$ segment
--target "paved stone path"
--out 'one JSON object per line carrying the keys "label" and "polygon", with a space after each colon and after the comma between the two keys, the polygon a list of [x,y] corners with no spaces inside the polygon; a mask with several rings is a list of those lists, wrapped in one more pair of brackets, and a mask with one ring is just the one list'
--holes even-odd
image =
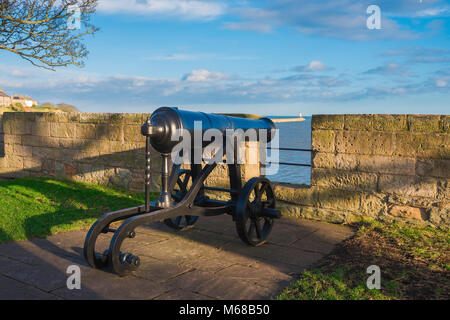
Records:
{"label": "paved stone path", "polygon": [[[282,219],[276,222],[270,238],[270,242],[260,247],[249,247],[238,239],[231,217],[226,215],[218,217],[200,218],[194,229],[175,233],[160,222],[136,229],[137,234],[136,239],[125,240],[122,250],[137,254],[141,259],[141,267],[132,275],[121,278],[114,274],[90,268],[82,259],[82,249],[86,230],[62,233],[43,239],[7,243],[0,246],[0,299],[268,299],[276,295],[292,281],[297,274],[332,250],[334,245],[352,235],[352,231],[345,227],[307,221]],[[68,290],[66,284],[68,274],[66,274],[67,267],[76,264],[81,268],[81,290]],[[96,251],[101,251],[109,242],[107,235],[101,237]]]}

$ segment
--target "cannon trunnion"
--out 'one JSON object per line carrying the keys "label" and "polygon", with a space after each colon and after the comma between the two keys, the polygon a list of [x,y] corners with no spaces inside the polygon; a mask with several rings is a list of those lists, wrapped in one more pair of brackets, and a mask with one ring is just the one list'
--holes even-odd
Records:
{"label": "cannon trunnion", "polygon": [[[267,240],[274,224],[274,220],[281,217],[280,211],[276,209],[275,197],[270,181],[263,177],[255,177],[243,184],[239,165],[234,161],[226,160],[229,171],[230,189],[210,187],[203,185],[206,179],[216,167],[218,163],[210,162],[203,166],[192,161],[188,169],[182,169],[179,164],[170,164],[169,156],[178,142],[171,139],[177,130],[184,130],[193,135],[197,124],[201,123],[202,132],[214,128],[225,134],[227,130],[265,129],[258,131],[257,140],[271,141],[274,124],[270,119],[247,119],[197,112],[183,111],[176,108],[163,107],[156,110],[142,126],[141,132],[146,137],[145,189],[145,203],[140,206],[107,213],[98,219],[91,227],[86,236],[83,253],[85,259],[92,267],[102,269],[107,268],[122,276],[137,269],[140,264],[139,256],[119,251],[124,240],[136,237],[135,227],[153,222],[162,221],[174,230],[185,230],[193,226],[200,216],[214,216],[224,214],[231,215],[240,238],[249,245],[256,246],[264,244]],[[160,153],[162,158],[161,175],[161,193],[156,201],[150,202],[150,154],[151,146]],[[95,245],[99,235],[112,232],[113,236],[108,249],[101,253],[96,252]],[[205,195],[205,189],[229,193],[229,201],[214,200]],[[111,224],[122,221],[121,225],[116,229],[111,228]],[[201,148],[205,148],[209,142],[202,142]],[[225,150],[226,144],[224,139],[223,147]]]}

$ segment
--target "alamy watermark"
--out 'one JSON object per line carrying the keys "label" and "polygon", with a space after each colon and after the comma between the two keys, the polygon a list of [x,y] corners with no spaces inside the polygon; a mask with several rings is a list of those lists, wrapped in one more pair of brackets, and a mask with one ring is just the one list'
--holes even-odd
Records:
{"label": "alamy watermark", "polygon": [[366,282],[366,285],[368,289],[377,289],[377,290],[381,289],[381,271],[379,266],[375,265],[371,265],[366,269],[367,274],[371,274],[368,278]]}
{"label": "alamy watermark", "polygon": [[[220,164],[224,163],[229,164],[263,164],[263,170],[265,175],[272,175],[277,173],[279,168],[278,162],[279,160],[279,129],[274,129],[270,130],[266,129],[227,129],[223,131],[214,128],[203,130],[202,121],[194,121],[193,137],[189,130],[181,129],[176,130],[170,140],[178,142],[172,150],[171,155],[172,162],[175,164],[192,164],[213,163]],[[270,154],[267,148],[270,141]]]}
{"label": "alamy watermark", "polygon": [[67,7],[67,13],[71,15],[67,18],[67,28],[70,30],[77,30],[81,29],[81,11],[78,5],[71,5]]}
{"label": "alamy watermark", "polygon": [[366,11],[366,13],[370,15],[367,19],[366,24],[366,25],[369,30],[377,29],[381,29],[381,10],[379,6],[377,5],[369,5]]}
{"label": "alamy watermark", "polygon": [[71,290],[76,289],[80,290],[81,288],[81,271],[79,266],[75,265],[71,265],[67,267],[66,273],[70,275],[67,279],[66,284],[68,289]]}

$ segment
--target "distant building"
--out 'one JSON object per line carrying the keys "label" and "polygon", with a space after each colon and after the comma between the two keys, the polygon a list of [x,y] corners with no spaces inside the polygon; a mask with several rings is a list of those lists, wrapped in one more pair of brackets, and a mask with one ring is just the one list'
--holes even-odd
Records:
{"label": "distant building", "polygon": [[0,91],[0,107],[6,106],[13,105],[17,103],[21,103],[23,107],[31,107],[34,105],[38,105],[38,102],[28,96],[18,95],[14,95],[10,96],[5,93],[1,88]]}

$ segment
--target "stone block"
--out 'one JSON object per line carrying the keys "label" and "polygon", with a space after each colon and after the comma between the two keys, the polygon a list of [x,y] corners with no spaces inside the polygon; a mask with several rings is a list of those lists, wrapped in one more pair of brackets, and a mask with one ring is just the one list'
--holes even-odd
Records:
{"label": "stone block", "polygon": [[311,206],[316,206],[318,202],[318,188],[314,187],[308,188],[301,188],[289,187],[278,184],[274,184],[274,190],[275,196],[277,200],[281,200],[287,202]]}
{"label": "stone block", "polygon": [[58,153],[59,155],[58,149],[54,148],[40,147],[32,147],[32,155],[34,158],[43,159],[52,159],[57,160],[58,158]]}
{"label": "stone block", "polygon": [[76,137],[76,133],[77,125],[70,123],[51,123],[50,134],[53,137],[64,138],[68,138],[72,139]]}
{"label": "stone block", "polygon": [[45,145],[43,142],[43,137],[37,136],[27,135],[22,137],[22,145],[27,146],[31,146],[36,147]]}
{"label": "stone block", "polygon": [[354,154],[337,154],[335,157],[336,169],[343,170],[347,170],[352,171],[356,170],[359,166],[359,157],[361,156]]}
{"label": "stone block", "polygon": [[5,143],[3,149],[4,147],[4,154],[7,155],[13,155],[14,153],[14,146],[16,145]]}
{"label": "stone block", "polygon": [[395,155],[400,156],[438,159],[450,159],[450,135],[432,133],[430,134],[412,134],[407,132],[405,133],[396,133],[395,138]]}
{"label": "stone block", "polygon": [[97,139],[102,139],[112,141],[123,141],[124,132],[123,127],[122,125],[100,124],[98,125],[97,126]]}
{"label": "stone block", "polygon": [[124,119],[126,118],[126,114],[120,113],[105,113],[104,115],[106,123],[119,125],[124,123]]}
{"label": "stone block", "polygon": [[312,169],[311,184],[320,187],[321,190],[326,189],[356,190],[376,191],[377,187],[377,176],[375,173],[355,172],[344,171],[324,169]]}
{"label": "stone block", "polygon": [[60,146],[60,141],[59,143],[60,138],[52,137],[41,137],[42,146],[52,148],[59,148]]}
{"label": "stone block", "polygon": [[417,164],[416,173],[421,176],[429,176],[443,178],[450,178],[450,159],[443,159],[445,160],[437,159],[418,159]]}
{"label": "stone block", "polygon": [[429,221],[433,224],[437,226],[444,226],[449,227],[450,225],[450,204],[446,204],[448,205],[445,207],[439,208],[441,207],[435,207],[431,208],[429,216]]}
{"label": "stone block", "polygon": [[46,122],[39,121],[37,121],[33,123],[32,126],[31,134],[34,135],[40,136],[49,137],[51,133],[51,124]]}
{"label": "stone block", "polygon": [[440,130],[442,133],[449,134],[450,132],[450,115],[442,115],[440,121]]}
{"label": "stone block", "polygon": [[62,148],[69,149],[74,148],[74,139],[68,138],[60,138],[58,139],[59,143],[59,147]]}
{"label": "stone block", "polygon": [[125,125],[124,128],[124,140],[127,142],[137,142],[145,140],[145,138],[141,133],[141,128],[140,126],[132,125]]}
{"label": "stone block", "polygon": [[401,195],[404,196],[414,196],[430,198],[435,198],[437,194],[437,179],[428,177],[411,176],[395,175],[381,175],[378,183],[379,192],[383,192]]}
{"label": "stone block", "polygon": [[313,130],[312,133],[312,149],[316,151],[323,152],[333,153],[335,150],[335,132],[330,130]]}
{"label": "stone block", "polygon": [[26,135],[31,134],[32,124],[32,122],[26,121],[11,121],[13,122],[8,122],[4,125],[5,127],[5,133],[7,133],[17,135]]}
{"label": "stone block", "polygon": [[71,162],[77,159],[77,155],[81,152],[79,150],[67,149],[58,149],[57,153],[59,154],[54,158],[58,158],[56,159],[61,160],[67,162]]}
{"label": "stone block", "polygon": [[48,122],[48,121],[47,117],[49,113],[47,112],[35,112],[34,115],[34,121],[39,122]]}
{"label": "stone block", "polygon": [[443,199],[450,200],[450,179],[443,179],[438,181],[438,199]]}
{"label": "stone block", "polygon": [[375,155],[363,155],[359,157],[359,165],[358,170],[366,172],[383,173],[387,173],[407,175],[415,175],[415,169],[416,161],[414,158],[398,157]]}
{"label": "stone block", "polygon": [[13,135],[9,134],[4,134],[3,137],[3,141],[6,145],[6,143],[13,144],[22,144],[22,141],[26,139],[28,136]]}
{"label": "stone block", "polygon": [[35,172],[40,172],[42,167],[42,161],[39,159],[33,158],[29,157],[31,158],[24,158],[23,167],[24,169],[29,170]]}
{"label": "stone block", "polygon": [[132,177],[131,172],[130,170],[126,169],[119,168],[115,168],[115,170],[114,175],[111,176],[109,180],[109,185],[117,187],[124,189],[129,189],[131,182]]}
{"label": "stone block", "polygon": [[105,115],[100,113],[80,113],[79,116],[79,122],[83,124],[94,124],[103,123],[105,120]]}
{"label": "stone block", "polygon": [[5,157],[1,158],[0,159],[1,160],[3,160],[3,165],[1,165],[5,168],[14,169],[23,169],[23,157],[22,157],[15,155],[6,155]]}
{"label": "stone block", "polygon": [[68,114],[67,112],[68,122],[74,123],[78,123],[80,122],[80,118],[81,114],[84,114],[80,112],[69,112]]}
{"label": "stone block", "polygon": [[377,217],[383,214],[387,211],[387,196],[383,194],[374,193],[361,194],[361,213],[367,216],[373,217]]}
{"label": "stone block", "polygon": [[56,113],[48,113],[47,117],[47,121],[50,122],[63,123],[67,123],[69,120],[69,114],[64,112],[60,112]]}
{"label": "stone block", "polygon": [[311,126],[312,130],[318,129],[333,130],[343,130],[344,128],[344,115],[313,115],[312,117],[312,121]]}
{"label": "stone block", "polygon": [[24,157],[31,157],[32,153],[32,148],[31,146],[13,145],[14,147],[13,154]]}
{"label": "stone block", "polygon": [[440,133],[440,116],[436,115],[408,115],[407,117],[409,129],[411,132],[418,133]]}
{"label": "stone block", "polygon": [[75,164],[77,163],[73,164],[64,164],[64,173],[65,177],[70,178],[76,175],[78,171],[78,168],[79,164]]}
{"label": "stone block", "polygon": [[392,155],[394,150],[393,133],[360,131],[340,131],[336,137],[336,150],[338,153],[357,154],[371,154]]}
{"label": "stone block", "polygon": [[133,124],[138,126],[142,125],[150,114],[134,113],[126,113],[128,114],[123,114],[123,122],[127,124]]}
{"label": "stone block", "polygon": [[77,124],[76,127],[76,137],[82,139],[95,139],[97,135],[96,131],[97,129],[95,125],[93,124]]}
{"label": "stone block", "polygon": [[44,172],[45,173],[51,176],[53,176],[55,172],[55,160],[47,159],[42,161],[42,169]]}
{"label": "stone block", "polygon": [[352,211],[356,212],[360,209],[361,197],[360,193],[352,191],[343,190],[335,189],[327,189],[323,188],[319,190],[319,203],[321,208],[332,209],[344,211]]}
{"label": "stone block", "polygon": [[376,131],[392,132],[403,131],[408,131],[407,119],[407,115],[399,115],[379,114],[375,114],[373,120],[373,129]]}
{"label": "stone block", "polygon": [[349,115],[351,114],[347,114],[344,116],[345,120],[344,130],[361,131],[371,131],[373,128],[373,115],[369,114],[360,114],[362,115],[357,114]]}
{"label": "stone block", "polygon": [[406,206],[393,206],[389,208],[388,212],[391,216],[403,218],[408,219],[423,220],[427,220],[427,215],[425,209],[421,208]]}
{"label": "stone block", "polygon": [[288,205],[282,204],[284,205],[279,206],[283,217],[288,217],[292,218],[313,220],[318,221],[325,222],[336,223],[340,224],[346,222],[348,214],[347,212],[338,210],[331,210],[320,208],[311,207],[303,206],[296,206]]}
{"label": "stone block", "polygon": [[317,153],[313,153],[312,160],[312,164],[313,168],[335,168],[336,166],[336,157],[333,153],[315,152]]}

